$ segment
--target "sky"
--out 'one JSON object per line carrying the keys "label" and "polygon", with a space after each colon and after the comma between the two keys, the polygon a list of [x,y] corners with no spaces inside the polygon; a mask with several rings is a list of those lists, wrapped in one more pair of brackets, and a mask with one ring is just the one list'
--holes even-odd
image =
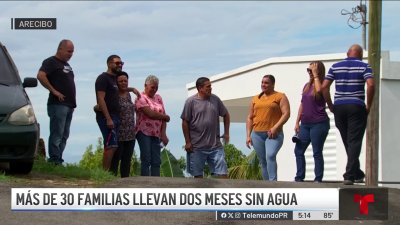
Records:
{"label": "sky", "polygon": [[[68,163],[78,163],[87,146],[96,144],[101,135],[92,108],[96,103],[94,86],[97,76],[106,70],[106,58],[113,53],[119,55],[125,63],[123,69],[130,75],[129,85],[143,91],[145,77],[151,74],[156,75],[160,80],[158,93],[163,97],[167,113],[172,117],[166,128],[170,142],[166,147],[178,158],[185,155],[180,115],[187,96],[186,84],[193,82],[200,76],[212,76],[272,57],[338,53],[346,52],[349,46],[354,43],[362,44],[361,29],[353,29],[348,26],[349,15],[341,15],[342,8],[351,12],[361,1],[187,1],[6,1],[0,1],[0,42],[6,46],[19,70],[21,78],[35,77],[43,60],[55,54],[58,43],[63,39],[73,40],[75,47],[74,55],[69,62],[74,71],[77,91],[77,107],[73,116],[71,131],[64,154],[64,160]],[[382,38],[381,49],[389,51],[391,60],[400,61],[399,27],[396,21],[400,21],[400,1],[384,1],[382,7]],[[38,87],[26,89],[31,100],[37,119],[41,126],[41,137],[46,141],[46,150],[49,131],[49,120],[47,114],[47,104],[48,91],[39,84]],[[11,18],[57,18],[57,30],[11,30]],[[248,155],[249,151],[245,146],[245,124],[231,124],[231,143]],[[135,151],[139,156],[139,148],[136,142]],[[298,114],[293,110],[292,115]]]}

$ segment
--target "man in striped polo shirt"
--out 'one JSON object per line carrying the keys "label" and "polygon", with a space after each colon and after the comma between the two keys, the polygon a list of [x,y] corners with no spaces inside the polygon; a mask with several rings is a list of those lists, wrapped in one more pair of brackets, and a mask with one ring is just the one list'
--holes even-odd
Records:
{"label": "man in striped polo shirt", "polygon": [[[348,58],[333,65],[326,76],[322,86],[323,94],[330,110],[334,114],[336,126],[339,130],[346,150],[347,158],[346,172],[343,175],[345,185],[351,185],[355,182],[362,182],[365,176],[364,172],[360,168],[359,158],[362,146],[362,142],[366,127],[369,110],[371,106],[374,94],[374,81],[372,71],[370,65],[362,61],[363,55],[363,50],[360,45],[354,44],[349,49],[347,53]],[[335,81],[335,88],[334,105],[332,102],[329,91],[333,81]],[[365,104],[365,82],[367,85],[367,104]]]}

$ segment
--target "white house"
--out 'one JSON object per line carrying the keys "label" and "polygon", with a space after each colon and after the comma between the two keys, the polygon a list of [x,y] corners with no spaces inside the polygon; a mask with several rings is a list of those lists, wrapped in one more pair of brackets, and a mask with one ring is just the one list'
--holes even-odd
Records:
{"label": "white house", "polygon": [[[301,91],[308,78],[306,69],[311,61],[320,60],[324,62],[327,72],[332,64],[346,58],[346,53],[329,54],[271,58],[209,77],[212,83],[213,93],[219,96],[230,112],[232,122],[245,123],[251,98],[261,92],[261,79],[266,74],[272,74],[276,77],[275,90],[285,93],[289,99],[291,110],[291,117],[284,127],[285,141],[277,157],[278,167],[278,180],[285,181],[293,181],[296,169],[295,157],[293,152],[294,146],[291,139],[301,97]],[[380,134],[379,165],[379,181],[388,182],[400,182],[400,173],[396,172],[400,167],[398,161],[400,157],[400,146],[396,140],[399,136],[396,131],[400,126],[400,120],[395,117],[400,111],[400,62],[390,62],[389,52],[382,52],[380,77],[381,81],[380,88]],[[340,135],[334,124],[333,116],[328,109],[328,114],[331,119],[331,128],[326,141],[323,153],[325,162],[324,180],[343,180],[342,174],[344,173],[347,158]],[[306,180],[314,180],[312,150],[308,149],[306,153],[307,167]],[[197,92],[194,81],[186,85],[189,97]],[[365,168],[365,145],[360,156],[361,168]],[[334,83],[331,87],[332,100],[334,92]],[[364,56],[369,55],[364,51]]]}

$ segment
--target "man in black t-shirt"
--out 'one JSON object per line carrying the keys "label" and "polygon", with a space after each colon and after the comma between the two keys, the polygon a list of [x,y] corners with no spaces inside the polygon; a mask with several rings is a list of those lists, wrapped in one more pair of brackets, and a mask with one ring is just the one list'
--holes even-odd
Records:
{"label": "man in black t-shirt", "polygon": [[67,62],[71,59],[74,51],[74,46],[71,40],[62,40],[59,44],[56,54],[44,60],[38,72],[37,77],[40,82],[45,88],[49,90],[49,95],[47,105],[47,110],[50,121],[50,133],[48,143],[48,148],[49,156],[48,161],[58,165],[63,163],[64,161],[62,157],[70,131],[70,127],[74,109],[76,106],[76,91],[73,71],[71,67]]}
{"label": "man in black t-shirt", "polygon": [[96,120],[97,122],[103,137],[104,148],[103,161],[103,166],[104,170],[109,171],[110,169],[113,156],[118,146],[118,140],[117,133],[120,119],[119,118],[119,98],[118,89],[116,81],[116,73],[122,70],[123,63],[120,57],[116,55],[110,55],[107,60],[107,71],[99,75],[96,80],[95,87],[97,102],[99,109],[96,113]]}

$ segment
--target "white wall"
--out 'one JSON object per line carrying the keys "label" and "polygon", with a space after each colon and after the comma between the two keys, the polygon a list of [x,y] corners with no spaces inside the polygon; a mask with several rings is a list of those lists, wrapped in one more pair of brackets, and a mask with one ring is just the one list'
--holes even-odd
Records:
{"label": "white wall", "polygon": [[[379,180],[390,182],[400,182],[399,164],[400,154],[399,136],[400,122],[399,116],[400,108],[400,62],[390,62],[388,53],[386,54],[382,54],[382,71],[380,91],[381,94],[380,99],[380,123],[381,127],[380,132],[380,142],[379,163]],[[386,186],[399,187],[399,185],[383,185]]]}

